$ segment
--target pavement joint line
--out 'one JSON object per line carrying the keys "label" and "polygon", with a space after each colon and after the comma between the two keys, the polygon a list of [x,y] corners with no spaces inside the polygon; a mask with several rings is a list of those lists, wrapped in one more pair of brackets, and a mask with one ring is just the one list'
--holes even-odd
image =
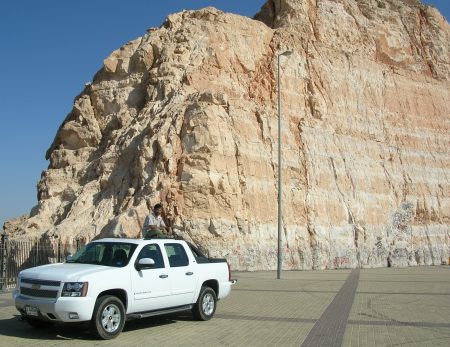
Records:
{"label": "pavement joint line", "polygon": [[289,293],[332,293],[337,294],[338,290],[332,291],[323,291],[303,290],[288,290],[268,289],[247,289],[243,288],[241,289],[232,289],[235,291],[254,292],[270,292]]}
{"label": "pavement joint line", "polygon": [[225,319],[230,319],[256,321],[266,321],[281,322],[304,323],[316,323],[317,319],[300,318],[278,317],[256,316],[249,316],[230,314],[216,314],[215,316],[216,318]]}
{"label": "pavement joint line", "polygon": [[378,321],[351,320],[348,320],[347,324],[354,325],[358,325],[389,326],[404,326],[421,327],[450,328],[450,323],[442,323],[436,322],[438,323],[426,322],[407,322],[394,320]]}
{"label": "pavement joint line", "polygon": [[361,291],[357,291],[356,294],[360,294],[383,295],[415,295],[430,296],[434,296],[436,295],[441,296],[439,295],[446,296],[450,296],[450,293],[433,293],[427,292],[423,293],[417,292],[416,293],[410,292],[379,292]]}
{"label": "pavement joint line", "polygon": [[347,279],[332,301],[325,310],[319,319],[315,324],[305,339],[301,346],[304,347],[310,347],[319,346],[323,347],[336,346],[341,346],[346,328],[347,322],[354,299],[359,279],[360,269],[358,268],[352,270]]}
{"label": "pavement joint line", "polygon": [[405,283],[425,283],[427,284],[431,282],[436,283],[450,283],[450,281],[438,280],[433,281],[425,280],[418,281],[404,280],[369,280],[361,279],[360,281],[361,283],[370,282],[392,283],[394,282]]}
{"label": "pavement joint line", "polygon": [[[313,279],[305,278],[305,280],[307,280],[311,282],[312,283],[332,282],[345,282],[345,279],[329,279],[331,280],[325,279]],[[283,281],[299,281],[296,279],[287,279],[283,278]],[[255,278],[251,278],[254,279],[259,279],[265,281],[267,281],[267,279]],[[234,276],[238,279],[242,279],[243,277]],[[246,279],[248,279],[247,277]],[[423,282],[425,282],[424,280]]]}
{"label": "pavement joint line", "polygon": [[[243,288],[239,289],[233,289],[233,291],[256,292],[268,292],[291,293],[328,293],[333,294],[331,293],[337,294],[338,290],[331,291],[321,290],[294,290],[272,289],[250,289]],[[435,295],[450,296],[450,293],[436,293],[426,292],[422,293],[418,292],[387,292],[365,291],[357,291],[356,294],[391,295],[414,295],[433,296]]]}

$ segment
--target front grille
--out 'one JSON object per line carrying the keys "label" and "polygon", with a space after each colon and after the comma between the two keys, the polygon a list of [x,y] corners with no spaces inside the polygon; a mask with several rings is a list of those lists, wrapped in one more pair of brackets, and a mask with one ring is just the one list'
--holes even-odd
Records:
{"label": "front grille", "polygon": [[34,289],[32,288],[20,287],[20,293],[28,296],[44,298],[55,298],[57,297],[58,291],[52,290]]}
{"label": "front grille", "polygon": [[35,284],[49,286],[54,286],[59,287],[61,283],[62,282],[56,281],[42,280],[36,279],[22,278],[21,281],[22,283]]}

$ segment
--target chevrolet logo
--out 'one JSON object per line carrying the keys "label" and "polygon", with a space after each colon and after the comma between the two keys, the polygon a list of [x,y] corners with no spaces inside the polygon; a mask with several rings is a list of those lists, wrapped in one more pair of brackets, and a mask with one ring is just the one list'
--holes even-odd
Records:
{"label": "chevrolet logo", "polygon": [[41,286],[39,285],[41,284],[32,284],[31,288],[37,290],[38,288],[39,290]]}

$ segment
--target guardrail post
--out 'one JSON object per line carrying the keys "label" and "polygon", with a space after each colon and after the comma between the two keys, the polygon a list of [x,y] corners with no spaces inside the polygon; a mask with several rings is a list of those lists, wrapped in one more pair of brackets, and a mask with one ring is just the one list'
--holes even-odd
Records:
{"label": "guardrail post", "polygon": [[57,250],[57,261],[58,263],[61,262],[61,241],[62,240],[58,239]]}
{"label": "guardrail post", "polygon": [[6,285],[7,285],[6,281],[7,263],[7,258],[6,243],[8,238],[5,234],[1,234],[1,245],[0,252],[1,250],[0,259],[0,291],[6,289]]}
{"label": "guardrail post", "polygon": [[34,266],[39,266],[39,239],[36,240],[35,253],[35,262]]}

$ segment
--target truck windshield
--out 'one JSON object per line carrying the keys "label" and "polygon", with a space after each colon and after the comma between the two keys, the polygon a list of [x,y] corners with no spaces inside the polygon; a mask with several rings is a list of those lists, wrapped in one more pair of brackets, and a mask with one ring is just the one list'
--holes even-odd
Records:
{"label": "truck windshield", "polygon": [[71,258],[66,261],[68,263],[74,263],[91,264],[115,267],[123,267],[127,265],[137,246],[136,244],[119,242],[94,242],[88,244],[75,253]]}

